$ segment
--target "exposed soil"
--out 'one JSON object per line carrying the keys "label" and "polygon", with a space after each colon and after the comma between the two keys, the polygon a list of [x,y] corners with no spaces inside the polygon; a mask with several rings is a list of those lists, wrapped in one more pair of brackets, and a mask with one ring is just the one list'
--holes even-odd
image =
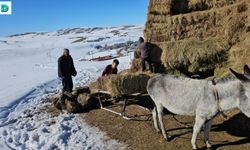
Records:
{"label": "exposed soil", "polygon": [[[190,141],[192,134],[192,126],[194,122],[194,117],[186,116],[175,116],[179,122],[174,119],[172,115],[164,115],[164,121],[167,132],[172,135],[172,139],[169,143],[164,139],[161,133],[157,133],[153,126],[153,120],[152,122],[151,112],[148,111],[135,105],[129,105],[126,110],[127,116],[135,116],[135,120],[126,120],[119,116],[111,113],[107,111],[99,109],[92,110],[86,114],[82,114],[83,119],[87,121],[91,125],[97,127],[102,131],[106,132],[109,137],[113,138],[128,144],[130,149],[137,150],[158,150],[163,149],[174,150],[178,149],[179,150],[192,149]],[[240,150],[250,149],[250,119],[247,118],[237,110],[232,110],[234,111],[226,112],[230,119],[226,119],[219,115],[214,121],[212,129],[210,133],[210,140],[213,145],[213,149],[218,149],[220,150],[225,149],[229,150],[242,149]],[[203,141],[203,130],[199,135],[197,141],[198,147],[202,149],[206,149],[206,146]],[[186,127],[182,124],[180,122],[188,123],[190,127]],[[120,106],[111,109],[119,111]]]}
{"label": "exposed soil", "polygon": [[[184,150],[192,148],[190,142],[192,134],[192,127],[194,123],[194,117],[188,116],[175,116],[176,120],[173,117],[173,116],[166,111],[166,115],[164,117],[164,122],[167,132],[172,136],[172,140],[168,142],[164,139],[161,133],[157,133],[154,128],[152,119],[150,111],[136,105],[129,105],[126,109],[126,116],[131,116],[134,118],[131,120],[125,120],[120,116],[104,110],[98,109],[97,107],[93,107],[90,111],[80,114],[81,117],[91,125],[96,127],[107,134],[111,138],[115,139],[124,143],[128,145],[128,149],[137,150],[159,150],[163,149],[172,150]],[[237,110],[233,110],[225,113],[230,117],[226,119],[219,115],[214,121],[210,135],[210,140],[213,145],[213,149],[224,150],[245,150],[250,149],[250,120],[244,115]],[[142,106],[146,106],[148,108],[152,109],[152,103],[147,97],[143,97],[136,103]],[[203,141],[203,131],[201,131],[199,135],[197,140],[197,144],[200,149],[206,149],[206,146]],[[50,107],[46,106],[43,111],[45,110],[54,115],[58,115],[61,113],[51,105]],[[120,112],[121,108],[118,102],[118,105],[112,105],[108,104],[105,106]],[[184,125],[184,123],[188,124],[188,127]]]}

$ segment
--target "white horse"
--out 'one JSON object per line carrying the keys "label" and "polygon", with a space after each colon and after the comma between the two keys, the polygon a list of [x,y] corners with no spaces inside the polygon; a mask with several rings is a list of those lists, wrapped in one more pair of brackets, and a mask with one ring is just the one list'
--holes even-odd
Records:
{"label": "white horse", "polygon": [[235,108],[239,108],[246,116],[250,117],[250,69],[246,64],[244,67],[244,74],[240,74],[236,72],[230,68],[230,71],[234,74],[235,78],[226,78],[220,81],[214,85],[212,81],[191,79],[189,78],[179,77],[167,75],[159,75],[152,78],[148,81],[147,90],[150,96],[155,103],[155,107],[152,113],[155,128],[159,132],[160,130],[158,126],[157,117],[158,116],[159,121],[162,133],[165,139],[169,140],[170,136],[166,134],[164,126],[162,119],[163,109],[164,107],[169,111],[175,114],[182,115],[195,115],[195,123],[193,129],[193,133],[192,137],[191,142],[193,149],[197,149],[196,142],[196,138],[202,127],[204,124],[204,138],[207,148],[210,148],[211,146],[208,135],[211,128],[212,119],[220,113],[227,110]]}

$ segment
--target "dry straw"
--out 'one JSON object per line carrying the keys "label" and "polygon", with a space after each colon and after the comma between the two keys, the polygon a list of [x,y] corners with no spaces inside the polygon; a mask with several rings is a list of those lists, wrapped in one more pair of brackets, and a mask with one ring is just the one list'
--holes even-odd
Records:
{"label": "dry straw", "polygon": [[90,84],[91,89],[96,88],[94,89],[99,89],[110,92],[112,96],[118,96],[136,93],[144,93],[148,92],[146,90],[147,83],[150,78],[152,75],[151,74],[139,73],[122,73],[124,74],[113,75],[102,77],[100,77],[94,84],[93,82],[91,86]]}

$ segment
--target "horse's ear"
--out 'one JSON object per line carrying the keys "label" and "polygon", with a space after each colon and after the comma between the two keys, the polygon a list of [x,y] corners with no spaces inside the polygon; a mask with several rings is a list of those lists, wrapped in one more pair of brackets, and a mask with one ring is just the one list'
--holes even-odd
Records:
{"label": "horse's ear", "polygon": [[230,67],[229,70],[233,73],[236,78],[242,81],[249,81],[249,79],[242,74],[238,73],[232,69]]}
{"label": "horse's ear", "polygon": [[245,64],[244,69],[244,76],[248,78],[250,78],[250,70],[247,64],[246,66]]}

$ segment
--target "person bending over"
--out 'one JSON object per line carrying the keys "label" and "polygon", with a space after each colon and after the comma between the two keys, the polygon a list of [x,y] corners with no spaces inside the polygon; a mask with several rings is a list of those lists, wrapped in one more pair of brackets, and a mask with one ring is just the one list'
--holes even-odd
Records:
{"label": "person bending over", "polygon": [[113,59],[113,63],[107,66],[106,67],[103,72],[102,75],[103,76],[107,76],[113,74],[117,74],[118,73],[118,69],[117,68],[119,64],[119,62],[116,58],[114,61]]}

